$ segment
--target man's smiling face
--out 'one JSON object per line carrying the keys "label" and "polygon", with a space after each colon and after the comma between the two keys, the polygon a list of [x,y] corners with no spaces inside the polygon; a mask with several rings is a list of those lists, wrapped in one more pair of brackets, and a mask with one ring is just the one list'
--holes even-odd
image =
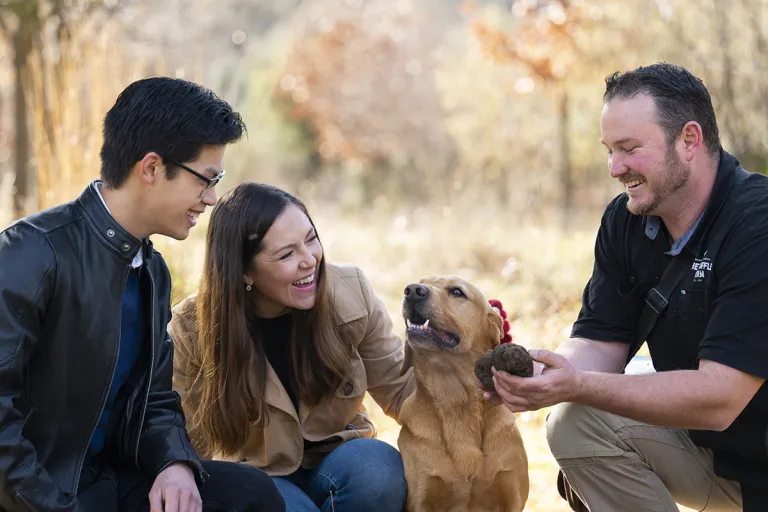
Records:
{"label": "man's smiling face", "polygon": [[614,98],[605,104],[601,116],[601,141],[608,151],[609,172],[612,177],[621,181],[629,198],[628,208],[632,214],[657,214],[660,209],[674,200],[677,191],[681,189],[687,184],[690,177],[690,167],[686,165],[676,151],[675,141],[668,142],[664,131],[657,120],[655,102],[649,95],[639,94],[629,98]]}

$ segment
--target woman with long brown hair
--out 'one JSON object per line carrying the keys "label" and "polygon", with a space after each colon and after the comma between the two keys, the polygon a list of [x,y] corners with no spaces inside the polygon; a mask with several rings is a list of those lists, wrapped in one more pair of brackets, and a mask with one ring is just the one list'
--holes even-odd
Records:
{"label": "woman with long brown hair", "polygon": [[182,395],[190,433],[201,456],[250,464],[270,473],[287,503],[287,511],[352,510],[402,511],[405,502],[406,486],[402,462],[396,448],[374,439],[376,431],[362,404],[366,391],[395,420],[404,400],[412,390],[411,371],[404,367],[404,347],[384,307],[359,269],[326,262],[317,232],[304,203],[281,189],[263,184],[247,183],[237,186],[222,197],[213,209],[207,234],[204,268],[199,291],[175,306],[169,330],[175,347],[173,387]]}

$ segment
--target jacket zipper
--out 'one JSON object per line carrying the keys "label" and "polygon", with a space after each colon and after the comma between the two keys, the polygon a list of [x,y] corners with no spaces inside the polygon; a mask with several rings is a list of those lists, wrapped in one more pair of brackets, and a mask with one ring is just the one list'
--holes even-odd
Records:
{"label": "jacket zipper", "polygon": [[17,490],[13,493],[16,499],[30,512],[37,512],[37,510],[31,503],[22,493],[21,491]]}
{"label": "jacket zipper", "polygon": [[[118,341],[116,354],[111,367],[109,384],[102,398],[98,416],[96,422],[93,426],[87,443],[80,457],[76,470],[75,483],[72,493],[76,495],[79,484],[80,477],[87,452],[91,441],[102,415],[113,381],[119,354],[122,330],[120,326],[122,318],[122,306],[118,314]],[[124,293],[130,267],[128,267],[128,272],[125,273],[123,281],[122,289]]]}
{"label": "jacket zipper", "polygon": [[152,378],[154,367],[155,337],[154,327],[155,317],[155,284],[151,272],[147,267],[147,272],[149,276],[150,284],[151,309],[150,332],[150,363],[147,381],[147,386],[138,426],[138,432],[136,440],[135,457],[135,463],[137,470],[139,467],[139,445],[145,417],[149,393],[151,388]]}

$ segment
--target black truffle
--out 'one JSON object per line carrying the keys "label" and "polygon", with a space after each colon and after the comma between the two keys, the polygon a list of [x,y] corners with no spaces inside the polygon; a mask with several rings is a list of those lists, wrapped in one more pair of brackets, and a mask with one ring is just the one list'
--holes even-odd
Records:
{"label": "black truffle", "polygon": [[475,367],[475,373],[477,377],[486,389],[490,390],[494,389],[491,367],[495,367],[497,371],[505,371],[512,375],[523,377],[531,377],[533,374],[533,361],[530,355],[526,349],[519,345],[511,343],[505,343],[497,346],[476,360]]}

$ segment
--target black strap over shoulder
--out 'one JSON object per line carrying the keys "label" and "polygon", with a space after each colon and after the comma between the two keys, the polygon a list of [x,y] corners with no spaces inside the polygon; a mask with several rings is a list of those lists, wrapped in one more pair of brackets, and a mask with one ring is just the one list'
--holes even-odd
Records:
{"label": "black strap over shoulder", "polygon": [[685,271],[691,267],[694,255],[684,249],[677,255],[672,257],[657,285],[648,292],[645,299],[645,305],[641,313],[638,324],[636,341],[630,348],[627,363],[631,360],[651,333],[660,317],[666,309],[669,303],[669,299],[681,280]]}

